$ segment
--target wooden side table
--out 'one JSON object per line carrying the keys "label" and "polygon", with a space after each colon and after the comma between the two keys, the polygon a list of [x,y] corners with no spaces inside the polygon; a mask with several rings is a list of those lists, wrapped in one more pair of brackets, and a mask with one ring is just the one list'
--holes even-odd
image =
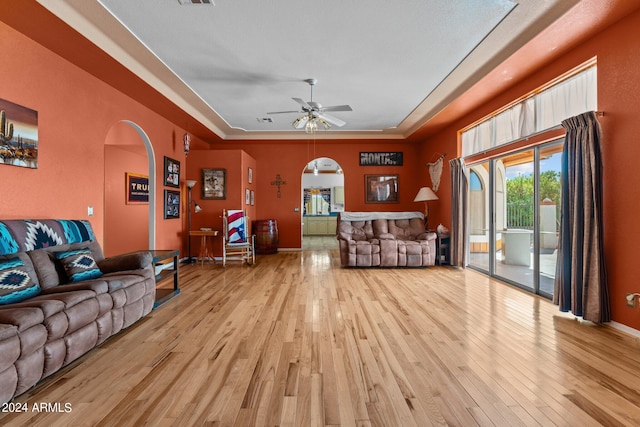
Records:
{"label": "wooden side table", "polygon": [[219,231],[215,230],[205,230],[207,231],[199,230],[194,231],[189,231],[190,238],[194,236],[201,236],[200,249],[198,257],[201,261],[202,266],[205,260],[203,259],[210,257],[213,261],[213,253],[209,247],[210,245],[208,239],[210,237],[214,237],[218,235]]}

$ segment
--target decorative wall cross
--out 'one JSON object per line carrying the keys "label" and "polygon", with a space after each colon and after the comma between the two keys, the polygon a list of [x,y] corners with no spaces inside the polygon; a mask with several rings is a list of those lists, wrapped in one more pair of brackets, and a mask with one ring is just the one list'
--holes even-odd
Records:
{"label": "decorative wall cross", "polygon": [[281,198],[281,185],[285,185],[288,183],[282,179],[280,174],[276,174],[276,178],[275,181],[272,181],[271,184],[277,186],[277,197],[280,198]]}

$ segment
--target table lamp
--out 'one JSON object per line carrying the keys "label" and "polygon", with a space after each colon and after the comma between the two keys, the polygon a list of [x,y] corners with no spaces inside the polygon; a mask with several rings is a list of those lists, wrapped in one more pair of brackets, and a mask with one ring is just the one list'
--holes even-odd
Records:
{"label": "table lamp", "polygon": [[422,187],[419,191],[414,199],[414,202],[425,202],[425,228],[427,228],[428,216],[429,214],[428,201],[433,200],[439,200],[438,196],[434,193],[430,187]]}

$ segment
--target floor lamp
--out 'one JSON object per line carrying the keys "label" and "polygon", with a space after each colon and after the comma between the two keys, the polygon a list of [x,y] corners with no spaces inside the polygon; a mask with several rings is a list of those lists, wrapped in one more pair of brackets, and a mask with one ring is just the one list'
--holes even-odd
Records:
{"label": "floor lamp", "polygon": [[414,202],[425,202],[425,227],[428,231],[428,225],[427,227],[429,211],[428,205],[428,201],[433,200],[439,200],[438,196],[433,192],[431,188],[427,187],[422,187],[419,191],[414,199]]}
{"label": "floor lamp", "polygon": [[[192,220],[192,209],[191,211],[192,199],[191,190],[198,182],[194,180],[187,180],[186,183],[188,190],[188,204],[187,227],[188,251],[188,262],[193,264],[194,260],[191,256],[191,239],[190,235]],[[202,209],[194,200],[193,202],[195,206],[194,209],[195,213],[199,213]]]}

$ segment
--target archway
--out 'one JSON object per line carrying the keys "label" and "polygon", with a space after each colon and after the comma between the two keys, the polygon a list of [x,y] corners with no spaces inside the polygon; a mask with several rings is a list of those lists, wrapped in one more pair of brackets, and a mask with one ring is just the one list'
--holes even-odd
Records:
{"label": "archway", "polygon": [[[156,174],[155,155],[150,139],[141,127],[135,123],[127,120],[123,120],[114,124],[105,138],[105,173],[104,228],[105,232],[104,251],[108,256],[140,249],[154,249],[156,244],[156,201],[155,188]],[[128,176],[147,178],[148,202],[131,201],[128,195],[127,180]]]}
{"label": "archway", "polygon": [[[312,249],[305,241],[315,240],[322,241],[322,237],[335,236],[337,214],[345,210],[344,188],[345,178],[341,166],[333,158],[319,157],[308,163],[302,172],[301,180],[302,196],[301,194],[302,206],[301,212],[302,220],[302,248]],[[320,247],[326,247],[322,243]]]}

